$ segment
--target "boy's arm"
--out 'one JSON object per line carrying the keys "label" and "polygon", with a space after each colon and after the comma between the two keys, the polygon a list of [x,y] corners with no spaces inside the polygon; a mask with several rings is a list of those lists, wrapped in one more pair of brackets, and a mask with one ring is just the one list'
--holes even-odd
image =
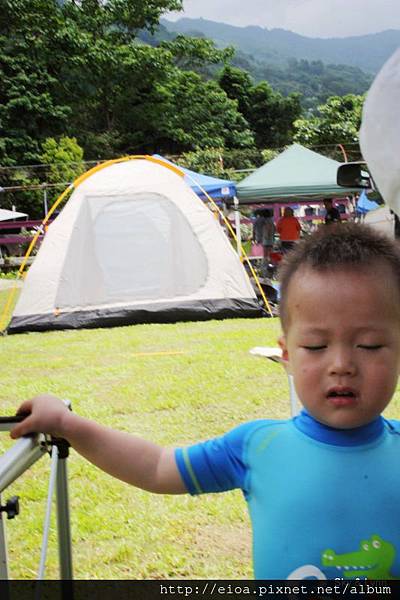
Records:
{"label": "boy's arm", "polygon": [[142,438],[108,428],[70,412],[62,401],[52,396],[43,395],[28,401],[20,406],[18,413],[30,413],[24,420],[13,428],[10,436],[17,438],[31,432],[41,432],[66,439],[74,449],[88,460],[111,475],[135,486],[152,492],[176,494],[187,492],[175,463],[174,450],[161,447]]}

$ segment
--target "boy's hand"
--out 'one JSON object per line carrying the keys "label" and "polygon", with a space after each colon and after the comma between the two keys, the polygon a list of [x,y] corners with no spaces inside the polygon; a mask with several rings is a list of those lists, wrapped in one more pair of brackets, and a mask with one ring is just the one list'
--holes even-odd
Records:
{"label": "boy's hand", "polygon": [[32,433],[45,433],[50,434],[56,437],[63,437],[63,429],[62,425],[64,418],[69,412],[69,410],[63,401],[52,395],[43,394],[25,402],[18,409],[17,414],[27,414],[28,416],[11,430],[10,436],[14,439]]}

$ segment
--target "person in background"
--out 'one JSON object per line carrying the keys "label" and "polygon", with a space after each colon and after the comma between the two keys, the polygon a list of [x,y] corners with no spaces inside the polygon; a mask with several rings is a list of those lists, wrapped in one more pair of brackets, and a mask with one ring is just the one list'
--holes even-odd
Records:
{"label": "person in background", "polygon": [[252,241],[256,244],[262,244],[263,238],[263,230],[265,221],[262,210],[258,210],[254,212],[256,219],[255,220],[253,224],[253,239]]}
{"label": "person in background", "polygon": [[323,202],[326,210],[325,220],[325,224],[328,225],[336,222],[340,222],[341,220],[340,214],[339,210],[335,207],[333,205],[332,199],[330,198],[325,198]]}
{"label": "person in background", "polygon": [[287,206],[284,210],[284,214],[278,222],[276,228],[280,238],[282,250],[283,253],[285,253],[291,249],[300,238],[301,228],[299,221],[294,215],[293,209]]}
{"label": "person in background", "polygon": [[264,221],[262,231],[262,242],[264,257],[264,265],[267,270],[270,258],[270,254],[273,248],[274,244],[275,228],[273,216],[273,212],[269,209],[265,209],[263,212]]}

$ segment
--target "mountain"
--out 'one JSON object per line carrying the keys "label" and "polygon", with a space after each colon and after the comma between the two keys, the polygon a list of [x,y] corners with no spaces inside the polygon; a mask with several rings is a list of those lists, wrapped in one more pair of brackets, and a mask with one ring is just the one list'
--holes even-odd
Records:
{"label": "mountain", "polygon": [[285,65],[290,58],[303,59],[310,61],[321,61],[327,64],[341,64],[359,68],[374,75],[387,59],[400,45],[400,30],[388,30],[379,33],[342,38],[331,38],[327,39],[306,37],[283,29],[268,29],[256,26],[239,27],[203,19],[182,18],[174,22],[162,19],[161,23],[168,31],[190,35],[212,38],[218,47],[224,47],[231,45],[258,62],[266,62],[272,65],[281,66]]}
{"label": "mountain", "polygon": [[[366,72],[359,67],[348,64],[332,64],[334,54],[321,49],[315,50],[315,44],[329,42],[335,42],[337,51],[341,50],[340,44],[343,40],[327,40],[306,38],[285,30],[266,30],[259,27],[249,27],[241,28],[205,20],[183,19],[176,22],[170,22],[163,19],[154,35],[141,31],[139,37],[146,43],[157,45],[163,40],[169,40],[180,34],[213,39],[217,46],[222,47],[229,45],[235,46],[235,53],[230,63],[248,72],[256,83],[265,80],[275,89],[286,95],[292,92],[301,93],[301,103],[304,109],[313,111],[331,96],[343,96],[349,94],[362,95],[368,90],[373,78],[373,71]],[[388,55],[392,52],[381,41],[379,45],[381,49],[385,48]],[[211,68],[210,77],[215,73],[215,69]],[[297,50],[302,45],[304,51]],[[382,55],[381,62],[387,57]],[[350,38],[356,40],[359,44],[359,38]],[[322,57],[327,57],[324,63]],[[314,48],[312,53],[310,47]]]}

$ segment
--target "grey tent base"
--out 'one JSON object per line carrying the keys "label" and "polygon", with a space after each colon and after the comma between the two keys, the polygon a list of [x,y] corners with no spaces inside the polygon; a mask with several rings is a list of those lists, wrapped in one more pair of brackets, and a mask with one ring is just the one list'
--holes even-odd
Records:
{"label": "grey tent base", "polygon": [[269,316],[255,299],[242,299],[204,300],[183,303],[179,305],[171,303],[159,303],[152,305],[137,305],[130,307],[104,308],[88,311],[79,311],[61,312],[57,315],[53,314],[18,316],[13,317],[6,332],[10,334],[70,329],[111,327],[127,325],[151,323],[174,323],[180,321],[199,321],[215,319],[242,318],[257,318]]}

